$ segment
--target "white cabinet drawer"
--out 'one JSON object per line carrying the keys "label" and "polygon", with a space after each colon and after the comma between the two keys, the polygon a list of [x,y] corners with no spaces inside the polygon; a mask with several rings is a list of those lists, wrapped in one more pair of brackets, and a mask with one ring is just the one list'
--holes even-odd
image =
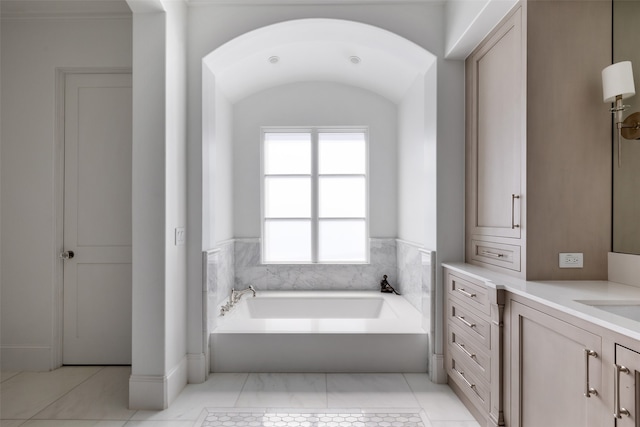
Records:
{"label": "white cabinet drawer", "polygon": [[450,353],[446,361],[446,368],[450,379],[454,381],[458,387],[481,412],[488,414],[490,409],[490,389],[487,383],[475,374],[471,368],[461,359]]}
{"label": "white cabinet drawer", "polygon": [[471,260],[478,262],[493,265],[515,271],[521,271],[521,250],[520,246],[474,239],[471,239]]}
{"label": "white cabinet drawer", "polygon": [[449,299],[447,306],[447,313],[448,321],[454,324],[487,349],[491,349],[490,328],[490,323],[475,312],[474,310],[467,306]]}
{"label": "white cabinet drawer", "polygon": [[488,290],[486,286],[473,280],[472,278],[463,277],[452,272],[448,272],[446,280],[447,288],[447,292],[456,299],[463,302],[485,314],[490,316],[490,302]]}

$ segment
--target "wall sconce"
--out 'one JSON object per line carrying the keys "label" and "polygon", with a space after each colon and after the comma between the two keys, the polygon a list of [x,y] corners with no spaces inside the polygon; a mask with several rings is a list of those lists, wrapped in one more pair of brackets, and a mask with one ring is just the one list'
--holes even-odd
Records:
{"label": "wall sconce", "polygon": [[605,103],[610,103],[615,102],[614,107],[610,110],[615,116],[615,121],[618,132],[618,167],[621,163],[621,136],[627,139],[640,139],[640,112],[633,113],[623,120],[623,112],[629,105],[623,105],[622,100],[635,95],[635,89],[633,76],[632,65],[630,61],[623,61],[611,65],[603,69],[602,73],[603,89],[603,98]]}

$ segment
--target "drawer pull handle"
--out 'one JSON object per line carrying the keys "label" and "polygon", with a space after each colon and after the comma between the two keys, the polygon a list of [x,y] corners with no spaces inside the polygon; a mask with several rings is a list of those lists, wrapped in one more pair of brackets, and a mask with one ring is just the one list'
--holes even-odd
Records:
{"label": "drawer pull handle", "polygon": [[627,374],[631,371],[627,367],[620,365],[614,364],[614,418],[621,419],[623,415],[630,416],[630,412],[626,409],[620,406],[620,372]]}
{"label": "drawer pull handle", "polygon": [[461,344],[456,342],[455,344],[459,347],[461,351],[469,357],[473,359],[477,358],[475,353],[471,353],[465,348],[464,344]]}
{"label": "drawer pull handle", "polygon": [[597,354],[594,350],[584,349],[585,361],[585,387],[584,396],[589,399],[593,395],[597,395],[597,391],[594,388],[590,387],[589,374],[589,357],[597,358]]}
{"label": "drawer pull handle", "polygon": [[475,295],[477,294],[468,292],[463,288],[457,288],[456,290],[461,293],[465,296],[471,298],[473,298],[477,296]]}
{"label": "drawer pull handle", "polygon": [[467,385],[467,386],[475,391],[476,387],[476,385],[468,381],[465,376],[463,371],[458,371],[457,369],[453,368],[453,369],[456,373],[460,375],[460,376]]}
{"label": "drawer pull handle", "polygon": [[454,368],[451,369],[456,372],[462,379],[467,385],[471,390],[473,390],[476,395],[484,402],[484,400],[480,395],[477,389],[476,385],[468,381],[464,375],[464,372],[458,370]]}
{"label": "drawer pull handle", "polygon": [[475,323],[471,323],[466,320],[465,320],[464,316],[456,316],[458,315],[454,316],[464,324],[470,328],[474,328],[476,325]]}
{"label": "drawer pull handle", "polygon": [[500,258],[504,257],[504,254],[500,253],[496,253],[484,250],[482,252],[481,250],[481,255],[486,256],[494,257],[496,258]]}
{"label": "drawer pull handle", "polygon": [[511,209],[512,229],[519,228],[520,226],[519,224],[515,224],[515,201],[516,199],[520,199],[520,195],[512,194]]}

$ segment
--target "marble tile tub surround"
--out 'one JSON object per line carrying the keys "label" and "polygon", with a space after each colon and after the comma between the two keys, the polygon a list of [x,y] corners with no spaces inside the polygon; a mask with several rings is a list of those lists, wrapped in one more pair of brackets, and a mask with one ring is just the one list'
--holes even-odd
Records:
{"label": "marble tile tub surround", "polygon": [[396,239],[370,238],[370,264],[338,264],[334,265],[322,264],[314,265],[302,264],[280,265],[261,264],[260,249],[261,251],[260,239],[235,239],[235,287],[242,290],[252,284],[256,290],[373,290],[378,289],[382,276],[386,274],[390,283],[397,284],[397,278]]}
{"label": "marble tile tub surround", "polygon": [[208,313],[207,320],[207,328],[209,332],[215,329],[218,317],[217,308],[224,300],[228,298],[234,285],[235,277],[235,243],[233,240],[224,242],[214,249],[203,252],[203,288],[205,295],[206,306],[204,311]]}
{"label": "marble tile tub surround", "polygon": [[431,258],[435,256],[435,252],[427,250],[419,245],[401,240],[397,240],[397,284],[403,295],[414,307],[428,317],[431,310],[430,300],[431,301],[432,284],[435,273],[435,264]]}

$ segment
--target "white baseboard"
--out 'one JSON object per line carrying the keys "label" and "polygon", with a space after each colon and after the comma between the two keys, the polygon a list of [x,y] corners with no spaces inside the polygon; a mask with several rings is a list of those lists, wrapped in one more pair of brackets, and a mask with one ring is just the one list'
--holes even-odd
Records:
{"label": "white baseboard", "polygon": [[207,365],[206,354],[202,353],[187,353],[188,371],[187,380],[189,384],[199,384],[205,382],[207,378],[207,371],[208,367]]}
{"label": "white baseboard", "polygon": [[129,409],[142,410],[162,410],[168,408],[168,403],[166,397],[166,376],[162,375],[131,375],[129,382]]}
{"label": "white baseboard", "polygon": [[4,371],[49,371],[57,368],[60,366],[53,366],[52,349],[50,346],[31,346],[9,345],[0,346],[0,353],[1,369]]}
{"label": "white baseboard", "polygon": [[187,375],[188,367],[186,355],[167,375],[131,375],[129,382],[129,408],[139,410],[163,410],[168,408],[171,403],[180,393],[187,384]]}
{"label": "white baseboard", "polygon": [[188,378],[188,359],[186,354],[175,367],[171,370],[167,376],[167,391],[168,399],[167,406],[169,406],[181,392],[187,384]]}
{"label": "white baseboard", "polygon": [[443,384],[447,383],[447,376],[444,364],[444,355],[440,354],[431,354],[430,369],[429,374],[432,382],[438,384]]}

